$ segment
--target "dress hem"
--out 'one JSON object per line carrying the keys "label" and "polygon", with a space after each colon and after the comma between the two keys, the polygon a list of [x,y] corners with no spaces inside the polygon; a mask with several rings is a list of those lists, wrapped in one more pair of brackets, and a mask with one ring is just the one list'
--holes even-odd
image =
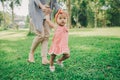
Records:
{"label": "dress hem", "polygon": [[58,53],[50,52],[52,53],[48,53],[49,55],[53,54],[58,55],[67,54],[65,53],[70,54],[70,52],[66,52]]}

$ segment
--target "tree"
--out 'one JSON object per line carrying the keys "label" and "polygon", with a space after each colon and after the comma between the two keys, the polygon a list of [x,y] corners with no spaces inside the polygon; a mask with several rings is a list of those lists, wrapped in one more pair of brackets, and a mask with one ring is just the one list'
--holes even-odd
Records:
{"label": "tree", "polygon": [[0,10],[0,27],[1,25],[2,20],[4,20],[3,15],[3,14]]}
{"label": "tree", "polygon": [[21,0],[8,0],[10,1],[10,5],[9,5],[12,11],[12,24],[14,24],[14,7],[17,6],[21,5]]}
{"label": "tree", "polygon": [[107,1],[109,0],[89,0],[88,3],[87,8],[88,6],[88,11],[90,11],[90,9],[92,14],[93,12],[94,18],[94,27],[98,27],[99,24],[102,24],[99,26],[104,26],[105,28],[107,19],[106,17],[107,15],[106,10],[107,10],[109,5],[105,3],[109,2]]}
{"label": "tree", "polygon": [[71,29],[71,2],[72,1],[68,0],[67,1],[68,13],[69,16],[68,25]]}
{"label": "tree", "polygon": [[[75,23],[76,26],[80,25],[79,24],[79,20],[78,22],[79,18],[79,14],[80,10],[79,5],[77,0],[76,3],[75,1],[73,5],[72,3],[72,12],[73,10],[72,14],[71,19],[73,19]],[[74,12],[74,13],[73,14],[73,12]],[[72,16],[73,16],[73,17],[72,18]],[[74,23],[73,24],[74,26]]]}
{"label": "tree", "polygon": [[29,29],[28,35],[33,35],[34,33],[34,25],[33,25],[31,20],[29,16],[27,15],[26,17],[25,26],[30,28]]}
{"label": "tree", "polygon": [[85,28],[87,25],[87,1],[85,0],[72,0],[71,3],[72,7],[71,11],[72,9],[71,13],[72,11],[71,16],[72,14],[71,18],[72,20],[72,24],[75,25],[80,28],[80,27],[84,26]]}
{"label": "tree", "polygon": [[5,7],[4,2],[7,0],[0,0],[1,4],[2,2],[3,12],[3,22],[4,30],[6,26],[5,27],[6,22],[5,13]]}
{"label": "tree", "polygon": [[120,0],[107,0],[107,3],[105,3],[111,7],[107,10],[107,17],[110,21],[110,26],[120,26]]}

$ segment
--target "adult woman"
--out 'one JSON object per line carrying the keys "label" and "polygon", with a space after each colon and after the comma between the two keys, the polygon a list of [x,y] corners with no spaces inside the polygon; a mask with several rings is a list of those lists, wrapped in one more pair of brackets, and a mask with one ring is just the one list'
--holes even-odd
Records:
{"label": "adult woman", "polygon": [[[60,8],[58,5],[56,0],[28,0],[30,1],[29,4],[29,13],[31,20],[31,22],[33,25],[34,26],[36,35],[32,43],[32,44],[29,55],[28,61],[30,62],[34,62],[34,52],[38,45],[41,43],[41,52],[42,60],[42,64],[48,64],[49,62],[47,58],[48,48],[48,41],[50,33],[50,28],[44,19],[45,19],[45,14],[49,14],[53,8],[54,6],[56,10],[59,10]],[[49,8],[45,5],[48,5],[49,3],[50,8]]]}

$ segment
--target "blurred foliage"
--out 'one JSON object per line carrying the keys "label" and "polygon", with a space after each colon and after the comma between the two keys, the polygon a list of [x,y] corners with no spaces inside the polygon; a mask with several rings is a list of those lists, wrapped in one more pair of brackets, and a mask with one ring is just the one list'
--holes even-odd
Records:
{"label": "blurred foliage", "polygon": [[[68,1],[64,0],[58,0],[58,2],[60,2],[64,3],[64,6],[65,4],[68,9],[70,6],[71,12],[70,11],[71,15],[71,20],[72,26],[77,28],[86,27],[105,27],[109,26],[107,27],[114,26],[120,26],[120,0],[73,0],[69,1],[71,2],[70,4],[72,5],[68,6],[69,4],[68,5],[69,0]],[[9,5],[11,8],[12,12],[9,14],[12,14],[12,18],[11,20],[13,21],[14,20],[14,16],[13,11],[14,11],[14,7],[20,5],[22,0],[0,0],[0,1],[3,5],[1,6],[5,7],[7,6],[4,6],[4,2],[9,1]],[[9,13],[5,13],[4,10],[1,12],[0,13],[0,27],[3,23],[4,24],[3,27],[5,26],[6,29],[6,23],[8,26],[10,19],[11,18],[6,17],[7,16],[5,15]],[[24,26],[28,27],[29,25],[29,21],[27,22],[26,20],[26,25]],[[53,17],[51,18],[53,18],[55,13],[57,12],[53,10],[53,15],[52,13]]]}
{"label": "blurred foliage", "polygon": [[4,21],[3,12],[0,11],[0,28],[1,30],[5,30],[8,29],[11,22],[10,15],[9,13],[5,13],[5,25],[4,23],[3,19]]}
{"label": "blurred foliage", "polygon": [[114,26],[120,26],[120,0],[71,0],[72,11],[71,20],[72,18],[71,23],[75,26],[77,26],[77,24],[80,24],[82,28],[83,27],[95,27],[94,23],[95,25],[95,21],[98,28],[99,27]]}

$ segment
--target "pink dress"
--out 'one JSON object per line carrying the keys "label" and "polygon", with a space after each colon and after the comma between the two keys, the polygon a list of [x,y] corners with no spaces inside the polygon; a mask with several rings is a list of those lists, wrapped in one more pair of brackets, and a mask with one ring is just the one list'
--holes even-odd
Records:
{"label": "pink dress", "polygon": [[62,54],[66,52],[69,53],[68,42],[68,31],[67,27],[63,26],[65,27],[58,26],[54,34],[51,47],[50,46],[49,54],[56,54],[57,55]]}

